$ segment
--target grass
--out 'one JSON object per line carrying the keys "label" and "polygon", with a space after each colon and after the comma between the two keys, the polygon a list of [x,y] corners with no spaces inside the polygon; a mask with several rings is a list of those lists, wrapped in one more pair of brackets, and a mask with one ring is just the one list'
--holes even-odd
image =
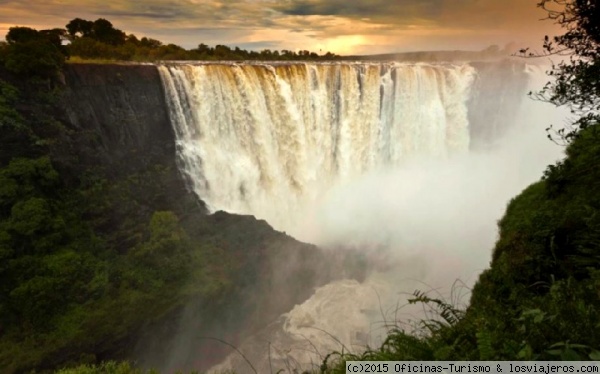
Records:
{"label": "grass", "polygon": [[83,58],[79,56],[71,56],[66,62],[69,64],[102,64],[106,65],[115,64],[125,65],[138,64],[142,62],[135,61],[128,61],[112,59],[102,59],[98,58],[92,59]]}

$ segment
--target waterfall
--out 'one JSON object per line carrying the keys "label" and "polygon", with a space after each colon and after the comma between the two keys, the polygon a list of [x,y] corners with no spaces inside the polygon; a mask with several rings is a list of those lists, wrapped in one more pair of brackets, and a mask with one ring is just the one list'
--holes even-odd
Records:
{"label": "waterfall", "polygon": [[222,210],[242,214],[251,214],[266,220],[277,229],[286,230],[301,237],[301,233],[293,232],[299,216],[332,187],[368,172],[394,166],[418,157],[442,158],[466,152],[469,148],[469,129],[467,104],[476,69],[468,65],[445,65],[386,63],[345,63],[246,64],[172,64],[159,66],[175,131],[181,166],[198,196],[213,210]]}
{"label": "waterfall", "polygon": [[[527,91],[539,89],[546,78],[541,68],[512,61],[455,64],[395,63],[277,63],[203,64],[173,63],[159,66],[177,142],[181,168],[197,195],[212,209],[254,215],[295,236],[327,248],[357,249],[368,259],[371,271],[363,282],[345,279],[318,288],[312,297],[255,334],[246,338],[239,348],[262,372],[281,369],[293,361],[295,369],[314,368],[327,352],[349,348],[358,353],[367,345],[375,348],[386,336],[389,326],[421,318],[409,309],[401,308],[411,291],[432,289],[443,294],[459,278],[468,288],[487,265],[497,234],[496,224],[510,198],[541,176],[544,168],[561,156],[561,151],[545,138],[544,128],[554,121],[560,121],[567,114],[526,98]],[[235,351],[213,370],[234,369],[240,373],[249,372],[246,362]]]}

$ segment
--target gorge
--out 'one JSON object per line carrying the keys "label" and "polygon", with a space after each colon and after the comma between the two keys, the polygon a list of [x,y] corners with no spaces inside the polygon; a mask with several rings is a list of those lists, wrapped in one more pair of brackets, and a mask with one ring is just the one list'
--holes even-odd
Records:
{"label": "gorge", "polygon": [[[347,361],[600,361],[600,158],[599,3],[593,0],[538,0],[537,8],[551,21],[539,26],[532,4],[477,1],[460,5],[425,2],[212,1],[160,2],[150,4],[3,2],[5,41],[0,42],[0,371],[7,374],[284,373],[345,374]],[[107,18],[64,20],[75,15],[113,18],[128,30],[115,27]]]}
{"label": "gorge", "polygon": [[[397,308],[407,302],[402,294],[422,287],[450,293],[450,284],[461,278],[468,289],[487,263],[495,239],[496,223],[510,197],[538,178],[544,167],[560,157],[560,150],[545,140],[542,128],[563,114],[526,99],[527,90],[538,89],[545,80],[542,67],[511,60],[464,63],[339,62],[335,63],[168,63],[158,66],[176,139],[180,169],[194,192],[211,209],[253,215],[294,237],[329,250],[354,250],[363,255],[371,270],[364,282],[341,280],[318,289],[312,297],[243,343],[239,348],[262,373],[273,367],[292,369],[318,368],[324,352],[339,350],[351,351],[381,344],[391,323],[418,319],[418,313],[405,307],[400,319]],[[235,369],[237,373],[251,372],[245,359],[235,351],[218,369]],[[344,314],[343,323],[335,317]]]}
{"label": "gorge", "polygon": [[[35,242],[10,258],[18,278],[6,284],[7,301],[18,296],[36,303],[16,302],[2,324],[9,327],[0,344],[0,364],[10,372],[55,368],[70,362],[128,359],[159,370],[204,370],[216,364],[245,372],[248,368],[225,342],[241,348],[261,370],[295,361],[309,366],[340,343],[355,349],[381,341],[388,322],[409,321],[395,309],[413,289],[446,287],[461,276],[470,284],[489,259],[496,233],[496,222],[510,197],[539,176],[544,166],[558,158],[560,151],[544,139],[543,128],[555,114],[526,99],[527,90],[535,87],[543,69],[515,59],[477,62],[427,63],[357,62],[313,63],[231,63],[69,64],[64,67],[56,103],[29,98],[14,106],[33,122],[33,140],[17,126],[9,129],[0,152],[3,165],[14,165],[2,177],[19,184],[24,168],[11,160],[48,154],[66,192],[46,191],[43,178],[34,189],[7,190],[2,211],[10,225],[18,223],[11,207],[33,198],[67,206],[64,220],[85,223],[94,236],[72,245],[71,232],[56,240],[43,230],[33,233],[56,246],[49,252]],[[71,272],[81,281],[63,287],[61,299],[33,297],[39,285],[59,283]],[[1,73],[27,96],[38,90]],[[21,272],[29,253],[36,253],[35,272]],[[17,233],[1,240],[22,245]],[[76,256],[95,259],[93,265]]]}

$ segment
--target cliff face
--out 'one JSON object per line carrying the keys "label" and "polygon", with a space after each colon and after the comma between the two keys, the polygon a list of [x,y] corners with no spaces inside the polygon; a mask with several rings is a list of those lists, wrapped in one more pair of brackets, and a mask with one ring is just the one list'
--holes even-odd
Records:
{"label": "cliff face", "polygon": [[[93,217],[96,233],[124,255],[137,244],[136,238],[144,233],[138,227],[146,225],[154,211],[173,211],[192,240],[224,249],[224,256],[218,260],[229,266],[227,277],[232,286],[216,300],[203,300],[190,296],[189,300],[178,299],[167,312],[151,321],[135,321],[127,337],[104,341],[80,350],[68,348],[60,362],[55,357],[47,359],[44,366],[50,368],[82,353],[92,353],[99,359],[123,358],[136,359],[150,367],[203,369],[210,366],[230,352],[227,347],[199,337],[206,336],[215,337],[237,346],[249,333],[257,330],[311,295],[313,288],[324,283],[342,272],[343,258],[333,259],[314,246],[306,245],[275,231],[263,221],[221,212],[208,216],[202,202],[189,190],[178,168],[175,138],[170,121],[161,79],[154,65],[67,65],[64,71],[64,87],[58,116],[69,130],[67,140],[54,153],[59,163],[61,154],[70,161],[75,154],[79,165],[65,170],[74,179],[91,186],[98,177],[120,187],[108,190],[118,196],[119,202],[95,213],[99,217]],[[479,74],[469,104],[472,139],[492,139],[500,133],[513,114],[504,114],[498,121],[498,113],[519,104],[523,87],[519,80],[525,75],[511,66],[486,63],[477,67]]]}
{"label": "cliff face", "polygon": [[72,64],[65,67],[64,76],[67,89],[65,94],[64,105],[68,123],[72,124],[90,149],[86,155],[104,165],[119,166],[114,168],[113,172],[118,174],[140,169],[156,163],[173,164],[175,157],[175,144],[173,131],[170,124],[161,83],[156,67],[151,65],[108,65]]}
{"label": "cliff face", "polygon": [[[136,222],[147,222],[154,211],[165,210],[174,212],[192,240],[223,249],[223,256],[219,261],[228,266],[228,281],[231,285],[218,297],[209,301],[191,295],[188,300],[179,300],[166,315],[151,321],[140,321],[127,338],[101,344],[94,353],[98,359],[124,358],[136,360],[151,367],[171,365],[173,369],[185,367],[201,368],[210,366],[229,353],[227,347],[209,340],[198,340],[196,336],[213,336],[235,345],[250,332],[264,325],[309,297],[315,287],[329,280],[335,272],[323,252],[314,246],[301,243],[286,235],[275,231],[265,222],[250,216],[239,216],[221,212],[207,216],[203,203],[189,190],[178,168],[174,133],[169,120],[162,84],[156,67],[152,65],[67,65],[64,72],[65,89],[61,101],[63,122],[71,129],[68,144],[70,149],[57,150],[65,154],[76,154],[80,162],[79,171],[100,176],[115,184],[121,184],[126,180],[125,188],[128,198],[110,210],[110,219],[99,227],[100,233],[126,254],[135,243],[129,238],[136,235],[113,237],[115,228],[128,232],[136,231]],[[122,230],[124,226],[132,230]]]}
{"label": "cliff face", "polygon": [[471,143],[471,148],[476,150],[489,148],[497,141],[513,126],[521,114],[520,111],[523,101],[528,99],[526,95],[530,78],[526,72],[526,66],[524,61],[505,60],[474,62],[470,63],[477,71],[468,103],[468,115]]}
{"label": "cliff face", "polygon": [[[117,194],[131,196],[110,211],[110,219],[100,227],[100,231],[110,236],[112,232],[122,229],[124,225],[139,226],[136,221],[147,223],[154,211],[173,211],[180,219],[203,220],[206,212],[202,201],[189,191],[178,169],[174,134],[169,118],[160,77],[154,65],[112,65],[72,64],[66,66],[63,73],[65,85],[60,104],[63,112],[58,116],[69,129],[68,140],[60,145],[69,149],[54,150],[56,154],[63,154],[69,160],[76,154],[78,166],[75,170],[71,167],[68,173],[76,173],[71,177],[85,184],[93,184],[99,178],[116,185],[124,185]],[[125,253],[133,243],[128,237],[117,237],[110,240],[118,243],[119,251]]]}
{"label": "cliff face", "polygon": [[[127,172],[157,162],[166,164],[175,161],[175,139],[169,118],[164,91],[157,68],[153,65],[110,65],[72,64],[65,68],[64,75],[67,88],[64,104],[67,121],[77,128],[83,141],[89,145],[87,157],[94,159],[100,164],[120,164],[113,172]],[[516,117],[527,90],[528,77],[523,61],[500,60],[469,63],[476,69],[477,73],[468,104],[468,115],[472,139],[471,143],[480,148],[487,146],[504,133]]]}

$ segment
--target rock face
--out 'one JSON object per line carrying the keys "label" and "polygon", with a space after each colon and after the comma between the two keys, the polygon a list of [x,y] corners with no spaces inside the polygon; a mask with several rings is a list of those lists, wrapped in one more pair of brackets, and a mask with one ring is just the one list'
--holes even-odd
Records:
{"label": "rock face", "polygon": [[[64,69],[65,90],[62,97],[63,121],[71,129],[68,153],[78,155],[82,170],[92,170],[110,180],[121,180],[144,172],[152,183],[136,192],[137,200],[143,202],[134,207],[143,219],[158,210],[174,211],[188,232],[198,231],[194,236],[224,247],[237,264],[231,293],[212,303],[195,299],[175,309],[161,320],[150,322],[113,350],[100,352],[99,358],[133,358],[148,366],[171,370],[183,368],[206,369],[230,352],[230,348],[205,337],[217,338],[237,346],[249,333],[259,329],[310,296],[314,288],[341,274],[344,261],[275,231],[266,223],[247,216],[237,216],[222,212],[207,217],[204,205],[188,187],[179,169],[174,130],[170,121],[162,83],[156,65],[115,65],[69,64]],[[490,141],[503,132],[513,113],[505,113],[507,108],[518,107],[527,80],[523,65],[506,62],[473,64],[479,73],[468,104],[471,136],[480,145]],[[132,211],[114,212],[116,225],[128,218]]]}
{"label": "rock face", "polygon": [[513,125],[520,114],[519,111],[524,100],[528,100],[526,96],[528,84],[531,78],[526,71],[526,65],[521,61],[508,60],[473,62],[469,63],[478,71],[471,90],[471,94],[467,104],[469,125],[472,149],[484,149],[488,148],[505,134],[508,129]]}
{"label": "rock face", "polygon": [[62,98],[64,122],[73,128],[69,153],[78,155],[82,170],[91,170],[109,180],[117,180],[143,174],[153,182],[144,185],[137,193],[148,215],[157,210],[172,210],[181,218],[198,219],[206,213],[203,202],[190,192],[178,169],[174,134],[169,118],[163,89],[158,71],[154,65],[114,65],[70,64],[64,68],[65,88]]}
{"label": "rock face", "polygon": [[[73,64],[65,66],[64,77],[65,88],[61,104],[63,121],[70,129],[67,154],[77,154],[81,171],[91,171],[115,183],[141,174],[148,183],[134,193],[136,201],[134,209],[123,209],[111,212],[113,228],[131,219],[145,221],[157,210],[173,210],[188,234],[195,240],[217,246],[226,251],[226,261],[233,261],[230,290],[216,300],[198,300],[193,297],[184,305],[174,306],[172,311],[157,321],[147,321],[124,341],[115,342],[109,349],[96,353],[99,359],[132,359],[143,365],[167,370],[185,368],[206,369],[230,353],[229,347],[217,341],[198,338],[206,335],[236,345],[249,333],[264,326],[283,313],[310,297],[314,288],[330,280],[334,271],[322,250],[314,246],[299,242],[251,216],[238,216],[223,212],[207,215],[204,205],[188,187],[177,166],[176,143],[168,115],[162,83],[156,67],[152,65],[112,65]],[[129,248],[126,242],[119,251],[126,252]],[[110,235],[111,227],[106,227],[106,235]]]}
{"label": "rock face", "polygon": [[117,174],[131,172],[155,163],[170,164],[175,160],[175,144],[173,131],[169,119],[162,86],[156,67],[152,65],[110,65],[72,64],[66,66],[64,73],[65,81],[67,87],[64,105],[68,123],[72,124],[90,149],[88,156],[97,160],[102,164],[119,165],[113,170]]}
{"label": "rock face", "polygon": [[[68,122],[78,129],[83,141],[89,145],[88,156],[104,164],[119,164],[114,173],[138,170],[148,164],[172,162],[176,160],[175,139],[168,113],[163,86],[156,65],[114,65],[70,64],[65,67],[64,76],[67,89],[64,107]],[[470,62],[477,72],[468,104],[468,116],[472,141],[478,147],[484,147],[504,132],[514,120],[527,89],[528,77],[524,62],[516,60],[500,60],[496,61]]]}

